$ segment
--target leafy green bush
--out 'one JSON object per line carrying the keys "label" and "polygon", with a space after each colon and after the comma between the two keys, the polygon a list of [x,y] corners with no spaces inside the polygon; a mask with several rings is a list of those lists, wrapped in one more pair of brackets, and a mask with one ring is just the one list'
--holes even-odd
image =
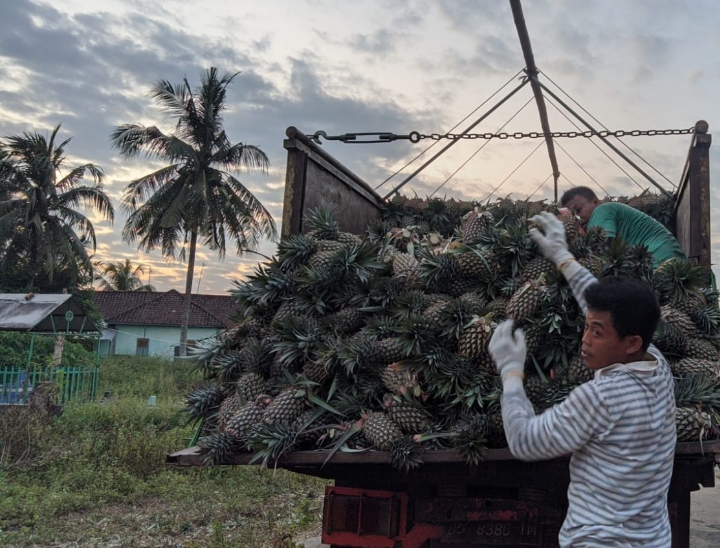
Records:
{"label": "leafy green bush", "polygon": [[[20,332],[6,332],[0,332],[0,365],[26,367],[28,363],[28,356],[30,348],[32,335]],[[89,366],[95,364],[95,355],[92,350],[94,342],[92,339],[66,337],[63,349],[61,365],[66,366]],[[55,336],[35,335],[33,346],[33,352],[31,357],[30,368],[39,368],[52,364],[55,341]]]}

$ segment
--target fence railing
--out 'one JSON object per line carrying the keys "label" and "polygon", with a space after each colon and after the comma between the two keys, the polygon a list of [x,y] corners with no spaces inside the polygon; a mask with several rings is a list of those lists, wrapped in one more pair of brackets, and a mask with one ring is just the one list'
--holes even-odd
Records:
{"label": "fence railing", "polygon": [[24,404],[28,403],[34,387],[39,382],[49,382],[55,384],[57,388],[55,403],[63,404],[71,400],[93,400],[96,395],[99,372],[98,367],[73,367],[67,366],[28,370],[21,367],[11,366],[0,366],[0,404]]}

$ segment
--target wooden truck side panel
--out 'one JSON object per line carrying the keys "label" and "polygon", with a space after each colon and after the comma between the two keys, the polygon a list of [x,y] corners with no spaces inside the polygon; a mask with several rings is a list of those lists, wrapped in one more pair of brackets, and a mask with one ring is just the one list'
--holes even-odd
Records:
{"label": "wooden truck side panel", "polygon": [[309,212],[321,205],[329,205],[333,208],[342,231],[362,235],[370,222],[380,217],[382,198],[366,183],[295,128],[290,126],[286,133],[288,137],[283,143],[288,152],[282,228],[282,237],[305,233],[304,220]]}

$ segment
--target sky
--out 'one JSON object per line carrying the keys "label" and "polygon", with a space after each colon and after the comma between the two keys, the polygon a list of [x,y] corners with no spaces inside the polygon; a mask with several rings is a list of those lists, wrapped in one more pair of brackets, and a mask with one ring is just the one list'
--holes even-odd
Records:
{"label": "sky", "polygon": [[[158,250],[147,254],[121,240],[126,213],[119,204],[125,187],[133,180],[163,166],[150,158],[123,159],[110,145],[110,134],[120,124],[137,123],[172,131],[173,124],[151,100],[147,91],[158,81],[199,83],[200,74],[211,66],[238,75],[228,89],[225,128],[230,140],[260,146],[271,162],[267,173],[236,173],[275,218],[280,233],[286,157],[283,142],[288,125],[310,134],[323,130],[332,135],[356,132],[441,133],[469,126],[518,83],[518,74],[525,66],[509,3],[505,0],[409,0],[356,2],[323,0],[218,1],[166,0],[157,4],[132,0],[0,0],[0,138],[30,131],[48,135],[60,123],[62,138],[73,137],[67,148],[68,167],[91,162],[104,168],[105,187],[117,210],[113,225],[95,217],[98,244],[95,259],[110,263],[128,258],[149,268],[144,279],[160,290],[184,290],[186,264],[165,260]],[[704,118],[712,131],[720,119],[720,33],[720,3],[708,0],[524,0],[523,9],[541,81],[565,99],[569,97],[608,129],[684,129]],[[553,199],[554,192],[546,148],[536,139],[459,142],[403,188],[403,193],[482,200],[509,195],[514,198]],[[653,185],[596,139],[557,139],[556,151],[560,170],[559,193],[574,185],[588,185],[600,195],[636,195]],[[438,145],[405,167],[433,143],[402,140],[391,143],[356,145],[324,140],[322,146],[373,187],[397,174],[377,190],[383,196],[438,149]],[[622,140],[660,173],[633,157],[667,191],[679,183],[691,136],[682,136],[628,137]],[[210,249],[198,248],[193,291],[221,295],[254,270],[260,257],[251,253],[239,258],[231,248],[222,262]],[[477,132],[540,132],[540,123],[530,87],[525,86],[472,131]],[[580,123],[550,99],[547,108],[552,131],[574,131]],[[720,195],[719,179],[712,174],[720,159],[720,145],[711,146],[711,197]],[[720,262],[720,212],[713,210],[713,263]],[[277,243],[266,241],[257,251],[272,256]]]}

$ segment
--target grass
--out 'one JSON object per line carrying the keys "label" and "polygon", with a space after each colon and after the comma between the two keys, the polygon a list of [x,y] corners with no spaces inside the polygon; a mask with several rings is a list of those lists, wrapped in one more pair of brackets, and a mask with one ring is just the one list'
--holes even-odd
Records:
{"label": "grass", "polygon": [[[255,466],[178,469],[164,466],[165,454],[185,447],[193,432],[181,412],[183,395],[197,382],[185,363],[148,359],[125,358],[102,361],[98,402],[66,405],[62,416],[50,417],[42,409],[16,407],[0,411],[0,545],[10,547],[125,547],[298,548],[304,539],[318,534],[325,481],[280,470],[262,472]],[[155,394],[157,404],[149,407],[146,401]]]}

